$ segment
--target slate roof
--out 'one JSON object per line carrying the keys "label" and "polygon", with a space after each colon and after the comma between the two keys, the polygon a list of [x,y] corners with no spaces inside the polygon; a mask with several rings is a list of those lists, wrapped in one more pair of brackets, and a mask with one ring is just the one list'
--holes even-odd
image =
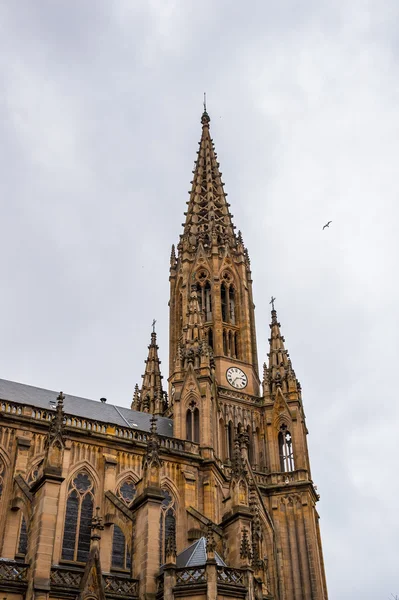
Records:
{"label": "slate roof", "polygon": [[[206,537],[202,537],[196,541],[187,548],[177,555],[176,560],[176,567],[187,567],[204,566],[207,560],[206,555]],[[227,566],[226,564],[217,552],[215,552],[215,559],[218,566]]]}
{"label": "slate roof", "polygon": [[[113,424],[143,431],[149,431],[151,415],[147,413],[132,410],[125,407],[116,406],[98,401],[69,395],[64,392],[65,396],[64,405],[66,414]],[[6,400],[20,404],[28,405],[48,410],[54,410],[59,392],[53,391],[6,380],[0,378],[0,400]],[[160,435],[173,437],[173,420],[163,417],[157,417],[157,430]]]}

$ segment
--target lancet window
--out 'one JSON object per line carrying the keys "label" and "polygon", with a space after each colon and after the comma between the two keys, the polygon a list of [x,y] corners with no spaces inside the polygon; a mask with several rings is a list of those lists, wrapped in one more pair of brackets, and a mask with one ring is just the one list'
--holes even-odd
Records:
{"label": "lancet window", "polygon": [[213,332],[212,328],[209,328],[208,333],[208,343],[209,347],[213,350],[213,344],[214,346],[213,337]]}
{"label": "lancet window", "polygon": [[221,299],[222,317],[222,321],[224,322],[228,322],[228,294],[227,289],[225,283],[221,283]]}
{"label": "lancet window", "polygon": [[91,528],[91,523],[93,514],[94,496],[94,486],[91,478],[86,471],[80,471],[69,484],[65,518],[64,533],[62,551],[62,559],[83,562],[87,560],[90,548]]}
{"label": "lancet window", "polygon": [[232,275],[228,272],[224,272],[223,276],[223,280],[221,286],[221,297],[222,317],[222,321],[226,323],[230,323],[232,325],[236,325],[237,321],[236,306],[236,293],[235,288],[233,283],[233,279]]}
{"label": "lancet window", "polygon": [[295,470],[293,449],[292,438],[291,434],[285,424],[283,424],[280,429],[278,437],[279,445],[280,463],[281,471],[285,472],[289,472]]}
{"label": "lancet window", "polygon": [[118,525],[114,525],[113,528],[112,556],[112,568],[126,570],[130,571],[131,567],[131,553],[125,535],[121,529]]}
{"label": "lancet window", "polygon": [[208,274],[205,270],[200,270],[197,274],[197,281],[196,288],[198,301],[200,312],[203,317],[205,322],[212,321],[212,301],[211,286],[208,278]]}
{"label": "lancet window", "polygon": [[163,489],[162,492],[164,499],[161,504],[160,525],[160,565],[165,564],[166,556],[167,545],[171,543],[175,545],[176,531],[176,504],[174,498],[167,489]]}
{"label": "lancet window", "polygon": [[232,421],[230,421],[227,428],[227,441],[228,457],[231,461],[232,460],[234,451],[234,429]]}
{"label": "lancet window", "polygon": [[22,514],[22,516],[20,526],[18,542],[17,555],[18,559],[19,557],[23,558],[26,555],[27,551],[28,540],[27,529],[25,518]]}
{"label": "lancet window", "polygon": [[186,438],[188,441],[192,441],[199,444],[199,409],[195,405],[195,403],[190,403],[190,406],[187,411],[186,416]]}
{"label": "lancet window", "polygon": [[5,464],[2,458],[0,456],[0,502],[3,494],[3,493],[5,481]]}
{"label": "lancet window", "polygon": [[[122,530],[118,525],[114,525],[113,530],[112,553],[112,568],[121,569],[130,571],[132,562],[131,559],[131,552],[125,535]],[[132,478],[128,476],[119,486],[116,493],[117,497],[127,506],[130,507],[136,495],[137,490],[134,482]]]}

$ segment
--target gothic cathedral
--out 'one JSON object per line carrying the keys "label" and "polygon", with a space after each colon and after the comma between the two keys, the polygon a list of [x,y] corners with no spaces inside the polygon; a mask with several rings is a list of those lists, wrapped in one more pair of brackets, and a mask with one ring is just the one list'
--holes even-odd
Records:
{"label": "gothic cathedral", "polygon": [[250,260],[240,232],[235,232],[210,131],[210,118],[205,110],[201,118],[202,133],[182,235],[170,258],[170,324],[168,389],[163,385],[156,333],[153,327],[142,383],[135,387],[131,409],[112,405],[105,400],[91,400],[0,379],[0,595],[8,600],[82,600],[172,600],[176,598],[196,600],[328,600],[316,503],[319,498],[311,478],[301,386],[295,375],[272,301],[268,362],[263,365],[262,382],[259,376]]}

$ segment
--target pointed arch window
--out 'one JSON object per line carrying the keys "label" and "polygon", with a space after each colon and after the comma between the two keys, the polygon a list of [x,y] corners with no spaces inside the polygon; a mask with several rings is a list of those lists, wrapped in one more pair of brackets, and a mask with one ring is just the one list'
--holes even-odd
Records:
{"label": "pointed arch window", "polygon": [[195,406],[194,402],[187,411],[186,416],[186,439],[195,443],[199,443],[199,409]]}
{"label": "pointed arch window", "polygon": [[90,548],[91,528],[91,523],[93,514],[94,496],[94,486],[91,478],[86,471],[80,471],[69,484],[65,518],[64,533],[62,551],[62,559],[83,562],[87,560]]}
{"label": "pointed arch window", "polygon": [[226,286],[224,282],[221,285],[221,302],[222,316],[222,320],[223,322],[227,322],[228,318],[228,295]]}
{"label": "pointed arch window", "polygon": [[172,539],[175,544],[176,530],[176,504],[174,498],[167,489],[163,489],[162,492],[164,499],[161,504],[160,525],[160,565],[164,564],[166,559],[166,551],[168,542]]}
{"label": "pointed arch window", "polygon": [[253,465],[254,463],[254,454],[253,439],[251,427],[252,426],[248,425],[246,431],[249,440],[248,449],[248,459],[250,464]]}
{"label": "pointed arch window", "polygon": [[27,553],[28,537],[26,522],[24,515],[21,516],[20,526],[18,538],[18,545],[16,559],[23,559]]}
{"label": "pointed arch window", "polygon": [[0,502],[2,497],[5,485],[5,475],[6,469],[5,464],[2,458],[0,456]]}
{"label": "pointed arch window", "polygon": [[229,313],[230,323],[234,325],[236,324],[236,317],[235,296],[235,291],[233,286],[229,286]]}
{"label": "pointed arch window", "polygon": [[211,327],[208,331],[208,343],[209,347],[213,350],[213,331]]}
{"label": "pointed arch window", "polygon": [[205,290],[205,309],[206,321],[211,321],[212,319],[212,303],[211,286],[209,281],[207,281],[205,285],[204,292]]}
{"label": "pointed arch window", "polygon": [[228,427],[227,430],[227,437],[228,457],[231,461],[233,457],[234,447],[234,430],[232,421],[229,421]]}
{"label": "pointed arch window", "polygon": [[234,337],[234,345],[236,358],[239,359],[240,357],[239,339],[239,335],[238,332],[235,332]]}
{"label": "pointed arch window", "polygon": [[280,428],[278,437],[279,445],[280,463],[280,467],[282,472],[290,472],[295,470],[292,437],[290,432],[284,423]]}
{"label": "pointed arch window", "polygon": [[200,283],[197,283],[196,286],[197,297],[199,308],[200,313],[202,316],[202,312],[204,308],[204,290]]}
{"label": "pointed arch window", "polygon": [[126,537],[122,530],[118,525],[114,525],[113,528],[112,556],[112,568],[120,569],[130,571],[132,563],[131,558],[131,553],[127,542]]}

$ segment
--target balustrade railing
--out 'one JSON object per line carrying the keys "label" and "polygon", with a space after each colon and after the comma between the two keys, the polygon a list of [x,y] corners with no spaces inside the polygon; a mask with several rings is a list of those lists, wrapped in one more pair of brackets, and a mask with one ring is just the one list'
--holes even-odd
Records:
{"label": "balustrade railing", "polygon": [[25,584],[27,583],[29,565],[28,565],[14,561],[7,561],[0,559],[0,584],[8,583]]}
{"label": "balustrade railing", "polygon": [[[103,577],[105,593],[108,597],[125,598],[138,598],[138,580],[106,573]],[[52,588],[57,589],[63,588],[75,590],[79,589],[80,584],[83,576],[83,570],[75,570],[70,568],[60,567],[56,567],[51,570],[50,584]]]}
{"label": "balustrade railing", "polygon": [[219,566],[217,568],[217,582],[230,585],[238,585],[245,586],[245,571],[239,569],[227,567]]}
{"label": "balustrade railing", "polygon": [[266,474],[255,472],[254,475],[257,484],[261,486],[263,485],[267,486],[272,485],[278,485],[294,483],[309,480],[308,472],[303,469],[299,469],[291,472],[277,472]]}
{"label": "balustrade railing", "polygon": [[22,413],[22,406],[17,404],[12,403],[10,402],[2,401],[0,404],[0,411],[5,412],[11,414],[21,415]]}
{"label": "balustrade railing", "polygon": [[120,597],[121,596],[126,596],[130,598],[138,597],[139,588],[139,584],[138,580],[118,576],[108,575],[103,575],[105,590],[106,594]]}
{"label": "balustrade railing", "polygon": [[[132,440],[140,442],[147,443],[149,438],[149,432],[142,431],[127,427],[108,424],[98,421],[66,414],[66,426],[95,433],[111,435],[126,440]],[[54,415],[54,411],[45,409],[37,408],[21,404],[21,405],[5,401],[0,402],[0,412],[30,417],[36,420],[50,422]],[[166,436],[159,436],[161,448],[199,455],[199,445],[188,441]]]}
{"label": "balustrade railing", "polygon": [[176,570],[176,585],[184,585],[202,583],[206,582],[206,571],[205,567],[192,567],[190,568],[180,568]]}

